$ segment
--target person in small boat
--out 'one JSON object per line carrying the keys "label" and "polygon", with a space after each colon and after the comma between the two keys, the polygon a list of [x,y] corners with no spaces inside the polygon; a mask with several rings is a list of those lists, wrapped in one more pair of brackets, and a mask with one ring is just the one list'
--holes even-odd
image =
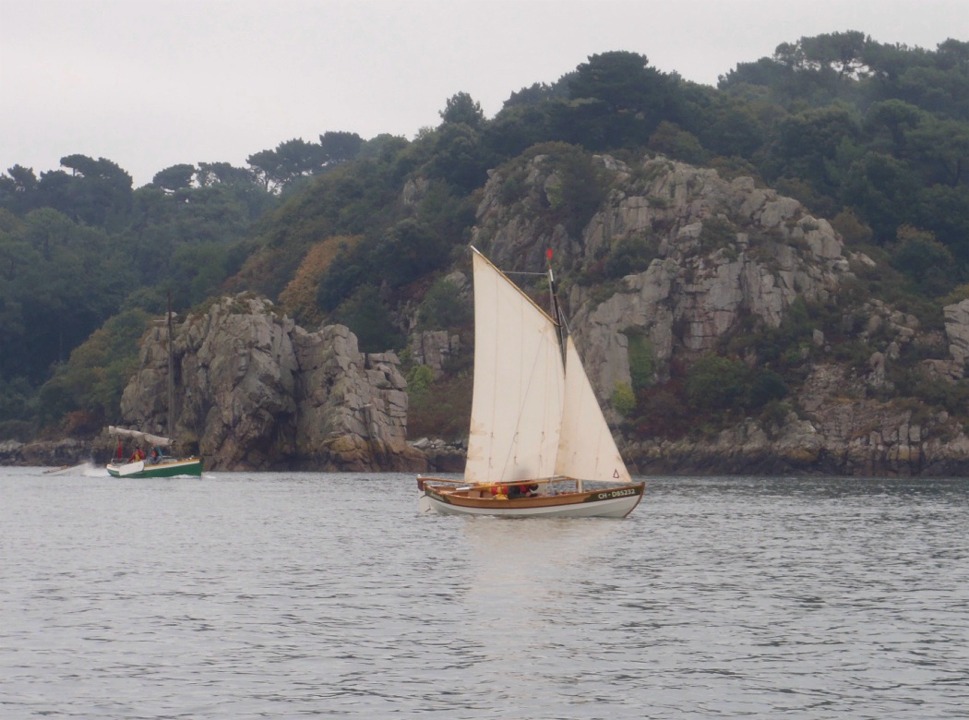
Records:
{"label": "person in small boat", "polygon": [[157,446],[153,446],[149,454],[149,461],[152,465],[159,461],[161,455]]}
{"label": "person in small boat", "polygon": [[509,486],[508,491],[508,498],[527,497],[531,497],[537,494],[538,486],[537,484],[520,484]]}
{"label": "person in small boat", "polygon": [[145,453],[143,449],[139,445],[134,451],[131,456],[128,460],[129,463],[137,462],[145,459]]}

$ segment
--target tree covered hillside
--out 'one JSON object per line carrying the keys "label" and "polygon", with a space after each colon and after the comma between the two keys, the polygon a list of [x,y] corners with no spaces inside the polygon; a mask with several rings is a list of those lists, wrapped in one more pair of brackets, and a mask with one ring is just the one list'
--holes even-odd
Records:
{"label": "tree covered hillside", "polygon": [[[884,44],[852,30],[780,44],[772,57],[736,66],[712,89],[660,72],[641,54],[619,51],[592,56],[555,81],[515,90],[494,118],[485,118],[476,100],[462,92],[447,100],[438,127],[424,129],[413,140],[385,135],[366,140],[351,132],[324,132],[314,143],[295,138],[249,156],[246,169],[223,163],[183,164],[160,170],[149,185],[133,190],[130,176],[110,160],[74,155],[61,159],[61,169],[39,172],[14,164],[0,180],[0,438],[24,439],[46,434],[90,434],[117,418],[119,396],[136,360],[137,340],[152,315],[162,313],[168,292],[182,311],[224,292],[252,291],[270,297],[301,323],[341,322],[357,333],[363,351],[404,350],[415,329],[466,330],[470,317],[446,275],[463,258],[489,172],[543,152],[556,156],[562,181],[555,205],[541,209],[543,219],[577,239],[610,190],[598,177],[592,154],[607,152],[622,161],[657,154],[718,171],[724,178],[747,176],[805,204],[815,215],[830,219],[849,248],[863,250],[878,262],[859,291],[934,321],[943,303],[968,297],[969,263],[969,42],[951,39],[932,50]],[[411,378],[415,423],[423,428],[441,427],[446,419],[423,415],[421,399],[436,384],[417,371]],[[642,257],[628,247],[613,249],[598,271],[612,277],[640,269]],[[460,397],[460,358],[435,392]],[[509,173],[502,193],[514,199],[523,179]],[[777,331],[769,339],[780,346],[800,339]]]}

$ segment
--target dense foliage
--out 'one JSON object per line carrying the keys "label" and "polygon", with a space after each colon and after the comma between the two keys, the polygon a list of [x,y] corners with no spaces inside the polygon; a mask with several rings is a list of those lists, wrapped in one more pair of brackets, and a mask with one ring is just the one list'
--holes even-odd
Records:
{"label": "dense foliage", "polygon": [[[696,85],[652,68],[645,56],[624,51],[594,55],[550,85],[542,82],[515,92],[491,120],[466,92],[448,99],[437,127],[423,129],[413,141],[384,135],[366,141],[351,132],[325,132],[316,143],[293,139],[249,156],[247,169],[223,163],[180,164],[161,170],[150,184],[133,190],[130,175],[109,160],[73,155],[61,159],[61,168],[39,173],[16,164],[0,177],[0,424],[0,436],[74,428],[67,419],[85,413],[85,427],[113,419],[126,364],[133,356],[131,312],[160,313],[170,291],[181,310],[224,291],[254,290],[279,301],[300,321],[341,320],[357,332],[364,350],[402,349],[412,327],[465,329],[470,319],[453,288],[441,282],[470,236],[478,194],[490,171],[536,146],[556,147],[566,181],[549,217],[576,235],[605,196],[589,154],[605,151],[624,157],[655,151],[730,174],[749,174],[831,219],[850,245],[867,248],[893,273],[890,283],[872,279],[872,290],[908,294],[912,306],[951,293],[969,278],[969,43],[950,39],[933,50],[882,44],[854,30],[783,43],[770,58],[740,65],[720,78],[717,88]],[[617,396],[624,413],[649,417],[645,409],[673,409],[666,429],[675,428],[686,398],[705,414],[769,407],[786,392],[781,376],[747,373],[732,360],[710,358],[662,388],[648,388],[645,369]],[[655,248],[651,238],[621,248],[577,281],[601,283],[648,262]],[[84,341],[109,350],[79,352]],[[648,363],[648,348],[636,347],[641,363]]]}

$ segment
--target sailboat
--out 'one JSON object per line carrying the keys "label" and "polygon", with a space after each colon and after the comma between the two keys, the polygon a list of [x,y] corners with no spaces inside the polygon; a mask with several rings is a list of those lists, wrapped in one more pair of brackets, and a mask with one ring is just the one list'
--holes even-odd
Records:
{"label": "sailboat", "polygon": [[[171,477],[183,475],[194,476],[201,476],[203,465],[202,458],[195,456],[180,458],[167,454],[174,444],[170,438],[136,430],[112,426],[108,426],[108,433],[118,439],[118,450],[114,458],[107,464],[106,469],[111,476],[125,478],[148,478]],[[174,408],[174,358],[171,297],[169,293],[167,313],[168,347],[168,436],[172,435]],[[131,438],[138,447],[137,454],[125,459],[122,450],[122,438]],[[147,455],[141,449],[141,445],[151,445],[151,451]]]}
{"label": "sailboat", "polygon": [[119,447],[122,438],[128,438],[140,445],[150,445],[153,453],[149,456],[124,458],[117,456],[107,464],[106,469],[111,476],[125,478],[148,478],[171,477],[183,475],[201,476],[203,464],[201,458],[195,456],[183,458],[174,457],[167,454],[173,443],[169,438],[135,430],[112,426],[108,427],[109,434],[119,439]]}
{"label": "sailboat", "polygon": [[640,503],[645,483],[633,482],[618,450],[573,341],[560,320],[550,262],[548,272],[554,317],[550,316],[481,253],[472,246],[475,320],[475,346],[472,408],[465,473],[460,480],[418,475],[419,508],[444,514],[522,517],[625,517]]}

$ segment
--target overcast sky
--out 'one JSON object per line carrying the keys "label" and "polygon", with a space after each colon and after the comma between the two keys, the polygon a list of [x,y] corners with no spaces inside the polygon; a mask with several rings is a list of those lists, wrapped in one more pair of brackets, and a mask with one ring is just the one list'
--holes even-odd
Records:
{"label": "overcast sky", "polygon": [[969,0],[43,0],[0,0],[0,173],[17,163],[41,172],[58,168],[60,157],[76,153],[112,160],[133,176],[136,188],[150,181],[155,173],[174,164],[223,161],[244,167],[246,156],[294,138],[315,142],[327,130],[356,132],[366,140],[384,132],[412,139],[421,127],[437,125],[448,97],[467,91],[491,118],[511,93],[536,82],[552,83],[594,54],[618,49],[644,54],[655,68],[710,86],[738,64],[771,55],[778,44],[829,32],[860,30],[878,41],[933,49],[948,37],[969,42]]}

